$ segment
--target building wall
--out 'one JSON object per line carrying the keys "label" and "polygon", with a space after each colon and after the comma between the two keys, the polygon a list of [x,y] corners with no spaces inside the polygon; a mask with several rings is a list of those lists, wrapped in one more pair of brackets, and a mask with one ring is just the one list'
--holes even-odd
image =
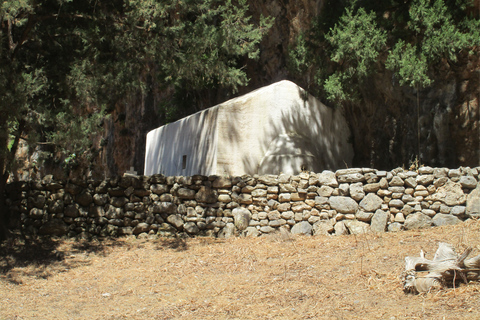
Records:
{"label": "building wall", "polygon": [[171,175],[192,175],[199,174],[210,175],[216,173],[217,139],[217,120],[219,108],[216,106],[189,116],[185,118],[158,128],[152,131],[147,134],[145,165],[144,175],[160,174]]}
{"label": "building wall", "polygon": [[[219,175],[268,174],[277,174],[281,173],[298,174],[303,170],[320,171],[327,169],[334,170],[346,165],[350,166],[353,156],[352,148],[348,140],[351,133],[340,109],[328,108],[315,98],[290,81],[280,81],[224,103],[154,130],[147,135],[146,175],[158,173],[173,175],[215,174]],[[204,164],[200,161],[189,163],[185,171],[181,171],[179,161],[183,155],[187,155],[188,159],[208,160]]]}

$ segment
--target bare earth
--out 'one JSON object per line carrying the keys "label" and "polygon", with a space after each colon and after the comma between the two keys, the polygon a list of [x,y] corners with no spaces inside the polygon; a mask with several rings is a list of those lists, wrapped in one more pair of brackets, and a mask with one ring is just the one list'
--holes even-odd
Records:
{"label": "bare earth", "polygon": [[468,246],[473,247],[472,257],[480,254],[480,221],[469,221],[460,225],[394,233],[341,236],[289,237],[278,235],[256,238],[237,238],[225,240],[205,238],[140,240],[128,239],[93,241],[56,240],[47,242],[15,243],[3,244],[0,248],[0,319],[432,319],[480,319],[480,286],[478,282],[421,295],[405,295],[402,290],[401,279],[405,256],[417,256],[422,248],[431,259],[440,241],[451,243],[460,254]]}

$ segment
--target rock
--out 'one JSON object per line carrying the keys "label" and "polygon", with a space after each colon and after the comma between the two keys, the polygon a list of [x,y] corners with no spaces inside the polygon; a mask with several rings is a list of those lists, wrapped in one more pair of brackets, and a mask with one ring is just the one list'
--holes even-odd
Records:
{"label": "rock", "polygon": [[349,197],[335,196],[333,196],[329,198],[330,207],[340,213],[350,214],[354,214],[357,210],[358,208],[358,204],[356,201]]}
{"label": "rock", "polygon": [[232,181],[230,177],[217,177],[213,182],[212,186],[215,188],[230,188],[232,185]]}
{"label": "rock", "polygon": [[79,216],[79,211],[77,205],[67,205],[65,209],[64,215],[67,217],[75,218]]}
{"label": "rock", "polygon": [[86,207],[90,205],[93,201],[93,197],[87,192],[83,192],[81,193],[76,195],[75,197],[75,201],[82,206]]}
{"label": "rock", "polygon": [[161,195],[162,194],[168,192],[169,188],[167,185],[163,184],[153,184],[150,186],[150,190],[155,194]]}
{"label": "rock", "polygon": [[471,192],[468,196],[466,202],[467,202],[466,206],[466,210],[465,212],[468,217],[473,218],[480,218],[480,186],[476,185],[478,186],[473,190]]}
{"label": "rock", "polygon": [[260,234],[256,227],[247,227],[245,231],[244,230],[244,235],[247,237],[256,237]]}
{"label": "rock", "polygon": [[446,214],[438,213],[433,217],[432,221],[435,226],[454,225],[462,222],[460,219],[455,216],[450,214]]}
{"label": "rock", "polygon": [[371,220],[371,230],[375,232],[385,232],[387,224],[387,222],[390,216],[390,214],[380,209],[378,209],[372,217]]}
{"label": "rock", "polygon": [[117,208],[123,207],[127,202],[128,204],[128,199],[124,197],[112,197],[110,201],[110,204],[115,207],[119,207]]}
{"label": "rock", "polygon": [[258,182],[264,184],[268,186],[276,186],[278,183],[278,177],[275,175],[263,175],[258,178]]}
{"label": "rock", "polygon": [[477,180],[472,176],[461,176],[460,179],[459,183],[462,185],[462,188],[472,189],[476,188],[477,184]]}
{"label": "rock", "polygon": [[39,234],[44,235],[48,235],[61,236],[65,235],[68,231],[68,227],[67,226],[62,220],[58,219],[54,219],[44,223],[39,229]]}
{"label": "rock", "polygon": [[372,212],[367,212],[363,210],[358,210],[355,215],[355,218],[360,221],[366,222],[370,222],[372,217],[375,214]]}
{"label": "rock", "polygon": [[261,232],[264,233],[270,233],[275,231],[275,228],[273,228],[270,226],[262,226],[260,229]]}
{"label": "rock", "polygon": [[195,199],[196,193],[196,191],[194,190],[189,189],[185,188],[179,188],[177,191],[177,196],[181,199]]}
{"label": "rock", "polygon": [[365,178],[363,174],[359,173],[351,173],[353,174],[339,175],[338,174],[337,179],[339,183],[350,183],[361,182],[365,181]]}
{"label": "rock", "polygon": [[363,184],[359,182],[360,183],[354,183],[350,185],[350,189],[349,190],[351,198],[352,198],[357,201],[359,201],[363,199],[365,195]]}
{"label": "rock", "polygon": [[313,228],[311,224],[307,221],[301,221],[293,226],[291,230],[291,234],[311,235],[312,233]]}
{"label": "rock", "polygon": [[373,193],[368,193],[362,200],[360,203],[360,206],[364,211],[369,212],[374,212],[378,209],[380,209],[383,202],[383,201],[380,197]]}
{"label": "rock", "polygon": [[313,230],[313,235],[328,235],[334,231],[334,227],[333,223],[329,220],[322,220],[315,222],[313,225],[312,232]]}
{"label": "rock", "polygon": [[401,223],[395,222],[390,224],[389,223],[387,230],[388,228],[388,232],[398,232],[402,230],[403,229],[403,225]]}
{"label": "rock", "polygon": [[363,188],[364,192],[369,193],[376,193],[380,188],[380,183],[370,183],[363,186]]}
{"label": "rock", "polygon": [[217,191],[205,186],[200,187],[200,188],[195,196],[196,201],[204,203],[216,203],[217,201],[218,196]]}
{"label": "rock", "polygon": [[171,214],[176,212],[177,211],[177,207],[174,203],[168,202],[160,202],[153,204],[151,207],[152,212],[155,213],[162,213]]}
{"label": "rock", "polygon": [[394,176],[390,182],[389,181],[389,186],[402,186],[404,185],[404,181],[399,177],[398,176]]}
{"label": "rock", "polygon": [[434,179],[434,175],[420,175],[416,177],[416,181],[417,183],[425,186],[433,183]]}
{"label": "rock", "polygon": [[364,222],[359,221],[355,220],[348,220],[344,221],[345,225],[349,231],[350,234],[362,234],[367,233],[371,230],[370,225]]}
{"label": "rock", "polygon": [[195,222],[186,222],[183,226],[185,231],[190,234],[198,234],[199,230],[199,229],[197,225]]}
{"label": "rock", "polygon": [[319,188],[318,188],[317,192],[319,196],[324,197],[330,197],[332,194],[334,190],[335,189],[329,186],[324,185]]}
{"label": "rock", "polygon": [[404,202],[402,200],[398,199],[394,199],[390,201],[388,202],[390,203],[388,203],[390,207],[399,208],[403,208],[404,204]]}
{"label": "rock", "polygon": [[150,226],[146,223],[142,222],[138,224],[133,228],[132,233],[135,235],[137,235],[141,233],[145,233],[149,231],[150,230]]}
{"label": "rock", "polygon": [[345,225],[344,221],[339,221],[334,225],[335,235],[346,235],[348,234],[348,230]]}
{"label": "rock", "polygon": [[248,209],[240,207],[233,209],[232,212],[234,219],[234,224],[237,229],[241,231],[246,229],[249,225],[251,217],[251,213]]}
{"label": "rock", "polygon": [[249,194],[243,194],[243,193],[239,195],[237,200],[238,200],[239,203],[244,204],[249,204],[253,203],[253,200],[251,195]]}
{"label": "rock", "polygon": [[434,173],[434,169],[432,167],[426,166],[420,166],[422,167],[418,168],[418,173],[422,175],[429,174],[430,174]]}
{"label": "rock", "polygon": [[449,180],[446,184],[438,188],[435,193],[426,197],[426,201],[434,201],[432,202],[438,201],[442,202],[449,206],[453,206],[460,205],[464,204],[466,201],[466,197],[462,189],[461,184],[453,182]]}
{"label": "rock", "polygon": [[180,230],[182,229],[184,222],[181,215],[177,214],[172,214],[174,215],[169,215],[167,218],[167,222],[168,222],[176,228]]}
{"label": "rock", "polygon": [[325,171],[318,175],[318,180],[320,185],[324,185],[335,188],[338,187],[338,182],[336,178],[335,173],[331,171],[325,170]]}
{"label": "rock", "polygon": [[405,220],[404,226],[406,230],[418,229],[430,227],[432,224],[432,219],[423,213],[417,212],[418,213],[410,214]]}
{"label": "rock", "polygon": [[415,188],[417,186],[417,182],[415,178],[411,177],[410,177],[406,179],[405,180],[405,186],[406,186],[410,188]]}

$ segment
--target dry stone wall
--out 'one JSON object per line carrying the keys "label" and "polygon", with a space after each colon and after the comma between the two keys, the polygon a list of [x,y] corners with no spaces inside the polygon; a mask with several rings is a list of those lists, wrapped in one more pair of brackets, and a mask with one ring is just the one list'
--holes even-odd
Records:
{"label": "dry stone wall", "polygon": [[367,232],[397,231],[458,223],[468,218],[480,218],[480,198],[479,167],[454,169],[422,167],[415,171],[407,171],[400,168],[389,171],[361,168],[356,168],[318,173],[302,173],[296,176],[284,175],[243,176],[239,177],[215,176],[129,176],[101,181],[54,181],[50,175],[39,181],[9,183],[7,190],[7,199],[12,219],[26,235],[51,235],[74,237],[100,237],[134,235],[140,237],[175,236],[197,236],[230,237],[236,235],[254,236],[271,233],[282,228],[294,234],[314,235],[319,234],[357,234]]}

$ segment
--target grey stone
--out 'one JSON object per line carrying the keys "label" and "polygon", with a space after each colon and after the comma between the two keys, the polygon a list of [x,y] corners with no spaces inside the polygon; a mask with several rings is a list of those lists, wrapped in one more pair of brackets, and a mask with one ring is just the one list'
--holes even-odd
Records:
{"label": "grey stone", "polygon": [[394,223],[389,224],[387,229],[389,233],[390,232],[398,232],[402,230],[403,229],[403,225],[402,224],[398,222],[394,222]]}
{"label": "grey stone", "polygon": [[198,234],[199,230],[199,229],[197,225],[195,222],[186,222],[183,226],[185,231],[190,234]]}
{"label": "grey stone", "polygon": [[161,195],[162,194],[168,192],[169,188],[168,185],[162,184],[153,184],[150,186],[150,190],[155,194]]}
{"label": "grey stone", "polygon": [[380,209],[378,209],[372,217],[371,220],[371,230],[375,232],[385,232],[387,224],[387,222],[390,216],[390,214]]}
{"label": "grey stone", "polygon": [[437,213],[433,210],[429,209],[422,209],[422,211],[421,212],[426,215],[430,217],[434,217],[436,214]]}
{"label": "grey stone", "polygon": [[446,205],[450,206],[463,205],[466,201],[466,196],[464,193],[460,184],[448,180],[446,184],[438,188],[435,193],[430,195],[426,197],[426,200],[431,201],[439,201],[446,204]]}
{"label": "grey stone", "polygon": [[223,238],[227,239],[233,237],[235,233],[235,227],[233,223],[227,223],[223,228],[218,234],[218,238]]}
{"label": "grey stone", "polygon": [[194,190],[189,189],[185,188],[179,188],[177,191],[177,196],[181,199],[195,199],[196,193],[196,191]]}
{"label": "grey stone", "polygon": [[471,218],[480,218],[480,186],[476,185],[478,186],[473,190],[471,192],[468,196],[466,202],[466,215]]}
{"label": "grey stone", "polygon": [[363,174],[359,173],[353,173],[351,174],[341,175],[337,176],[337,179],[339,183],[348,183],[361,182],[365,181],[365,178]]}
{"label": "grey stone", "polygon": [[432,221],[435,226],[454,225],[462,222],[460,219],[455,216],[450,214],[446,214],[438,213],[433,217]]}
{"label": "grey stone", "polygon": [[363,199],[365,195],[365,193],[364,188],[362,183],[354,183],[350,185],[350,195],[354,200],[359,201]]}
{"label": "grey stone", "polygon": [[404,202],[402,200],[398,199],[391,199],[393,200],[389,201],[389,205],[390,207],[399,208],[403,208],[404,204]]}
{"label": "grey stone", "polygon": [[329,201],[331,208],[341,213],[351,214],[355,213],[358,208],[358,204],[356,201],[349,197],[335,196],[329,197]]}
{"label": "grey stone", "polygon": [[420,175],[416,177],[416,181],[417,183],[425,186],[433,183],[434,179],[435,179],[433,175]]}
{"label": "grey stone", "polygon": [[380,209],[383,202],[383,201],[380,197],[373,193],[368,193],[362,200],[360,203],[360,206],[364,211],[369,212],[374,212],[378,209]]}
{"label": "grey stone", "polygon": [[418,229],[430,227],[432,224],[432,219],[428,216],[422,213],[418,212],[417,213],[411,214],[407,217],[405,221],[404,226],[406,230]]}
{"label": "grey stone", "polygon": [[466,207],[464,206],[453,206],[455,207],[451,208],[450,214],[457,216],[463,216],[466,212]]}
{"label": "grey stone", "polygon": [[270,233],[275,231],[275,228],[272,227],[267,225],[268,226],[264,226],[260,227],[260,231],[263,233]]}
{"label": "grey stone", "polygon": [[324,197],[330,197],[332,194],[334,190],[335,189],[329,186],[324,185],[319,188],[318,188],[317,192],[319,196]]}
{"label": "grey stone", "polygon": [[334,227],[333,223],[329,220],[321,220],[314,223],[312,228],[313,234],[314,235],[328,235],[334,231]]}
{"label": "grey stone", "polygon": [[432,167],[426,166],[420,166],[422,167],[418,168],[418,173],[422,175],[428,174],[432,174],[434,173],[434,169]]}
{"label": "grey stone", "polygon": [[266,197],[267,195],[267,190],[265,189],[256,189],[251,192],[252,197]]}
{"label": "grey stone", "polygon": [[370,183],[363,186],[364,192],[369,193],[376,193],[380,188],[380,183]]}
{"label": "grey stone", "polygon": [[334,227],[335,233],[335,235],[346,235],[348,234],[348,230],[345,225],[344,221],[340,221],[336,223]]}
{"label": "grey stone", "polygon": [[246,229],[249,225],[251,217],[251,213],[248,209],[240,207],[233,209],[232,212],[234,219],[234,224],[237,229],[241,231]]}
{"label": "grey stone", "polygon": [[410,188],[415,188],[417,186],[417,182],[415,178],[411,177],[410,177],[406,179],[405,180],[405,186],[406,186]]}
{"label": "grey stone", "polygon": [[218,195],[217,191],[205,186],[202,186],[198,191],[195,196],[196,201],[203,203],[216,203],[217,201]]}
{"label": "grey stone", "polygon": [[359,221],[355,220],[346,220],[344,221],[345,225],[349,231],[350,234],[361,234],[368,233],[371,229],[370,230],[370,225],[364,222]]}
{"label": "grey stone", "polygon": [[109,194],[96,194],[93,196],[93,200],[96,205],[101,206],[102,206],[108,203],[109,196],[107,195]]}
{"label": "grey stone", "polygon": [[128,204],[128,199],[124,197],[112,197],[110,201],[110,204],[116,207],[123,207],[127,202]]}
{"label": "grey stone", "polygon": [[460,179],[459,183],[462,185],[462,188],[472,189],[476,188],[477,184],[477,180],[472,176],[461,176]]}
{"label": "grey stone", "polygon": [[230,177],[216,177],[216,178],[213,182],[212,186],[215,188],[230,188],[232,185],[232,181]]}
{"label": "grey stone", "polygon": [[389,185],[390,186],[402,186],[404,185],[404,181],[399,177],[398,176],[395,176],[390,180]]}
{"label": "grey stone", "polygon": [[293,226],[291,230],[291,234],[311,235],[312,233],[313,228],[311,224],[307,221],[301,221]]}
{"label": "grey stone", "polygon": [[244,235],[247,237],[256,237],[260,234],[257,228],[252,226],[248,227],[247,228],[244,232]]}
{"label": "grey stone", "polygon": [[91,194],[87,192],[83,192],[81,193],[76,195],[75,197],[75,201],[79,204],[86,207],[87,206],[88,206],[93,202],[93,198]]}
{"label": "grey stone", "polygon": [[278,177],[274,175],[263,175],[258,177],[258,182],[264,184],[268,186],[276,186],[278,183]]}
{"label": "grey stone", "polygon": [[320,185],[324,185],[335,188],[338,187],[338,182],[336,178],[335,173],[331,171],[325,170],[325,171],[318,175],[318,180]]}
{"label": "grey stone", "polygon": [[370,222],[372,217],[375,214],[372,212],[367,212],[363,210],[358,210],[355,215],[355,218],[360,221],[366,222]]}
{"label": "grey stone", "polygon": [[172,214],[174,215],[169,215],[167,218],[167,222],[168,222],[175,227],[175,228],[180,229],[183,227],[184,222],[181,216],[182,215],[176,214]]}
{"label": "grey stone", "polygon": [[[75,218],[79,216],[79,211],[77,205],[67,205],[65,209],[64,215],[67,217]],[[102,209],[103,211],[103,208]]]}

